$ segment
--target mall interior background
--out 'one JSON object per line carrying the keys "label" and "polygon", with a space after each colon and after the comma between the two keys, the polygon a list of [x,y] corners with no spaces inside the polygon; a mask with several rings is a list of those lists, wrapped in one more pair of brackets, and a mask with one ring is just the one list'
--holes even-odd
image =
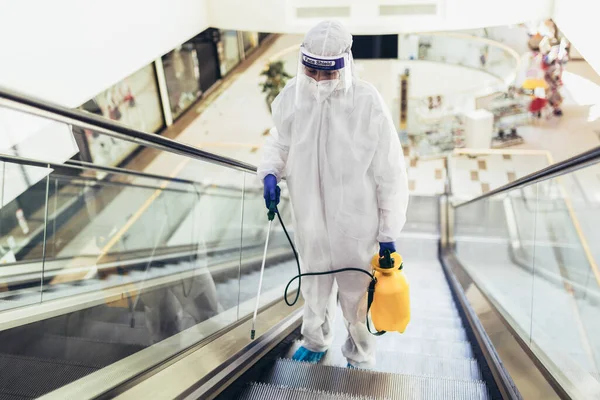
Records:
{"label": "mall interior background", "polygon": [[[53,6],[42,6],[29,22],[42,28],[60,26],[42,37],[33,63],[21,40],[0,44],[13,61],[0,64],[0,85],[107,118],[138,130],[169,138],[255,165],[261,158],[261,147],[273,123],[263,88],[265,70],[279,63],[290,76],[296,73],[298,48],[304,29],[314,22],[315,10],[340,13],[355,33],[353,51],[359,76],[374,84],[389,107],[403,143],[407,163],[410,194],[416,198],[435,198],[452,185],[455,200],[469,200],[538,170],[597,146],[600,140],[600,84],[598,54],[582,28],[591,17],[572,13],[583,1],[577,0],[567,9],[564,1],[549,2],[544,0],[492,2],[465,0],[433,1],[419,9],[423,16],[394,18],[402,9],[382,4],[377,11],[390,14],[380,19],[367,6],[327,7],[330,3],[303,5],[301,1],[266,1],[240,4],[233,1],[185,1],[175,8],[148,7],[148,13],[139,13],[140,2],[117,5],[121,13],[109,13],[114,35],[101,36],[97,23],[80,19],[84,11],[67,0],[62,0]],[[56,180],[48,193],[49,170],[38,168],[2,168],[0,263],[14,263],[39,257],[45,234],[69,227],[70,233],[44,250],[55,256],[73,255],[84,249],[97,256],[152,196],[153,191],[107,189],[71,191],[73,186]],[[198,181],[208,189],[217,181],[260,194],[262,185],[257,180],[235,175],[222,177],[220,171],[102,133],[58,123],[4,108],[0,110],[0,151],[5,154],[60,163],[78,161]],[[587,240],[564,239],[569,249],[589,248],[589,261],[600,263],[597,232],[600,198],[600,175],[595,167],[575,173],[543,189],[553,201],[568,197],[572,203],[570,218],[552,222],[565,227],[574,222]],[[530,109],[534,92],[516,93],[511,88],[521,88],[531,67],[531,38],[537,33],[567,41],[569,56],[561,68],[562,117],[547,106],[539,116]],[[530,299],[507,280],[495,287],[494,296],[505,302],[523,326],[530,324],[534,306],[521,308]],[[570,356],[600,379],[594,359],[600,359],[600,340],[590,334],[591,356],[579,347]],[[210,206],[204,221],[216,222],[223,216],[234,219],[239,206],[236,199]],[[457,237],[465,247],[504,246],[506,238],[485,237],[464,233]],[[139,228],[127,238],[129,247],[142,246],[147,229]],[[81,209],[84,216],[75,229],[64,221]],[[248,227],[262,233],[261,214],[247,220]],[[44,204],[50,202],[51,231],[44,230]],[[532,251],[529,228],[536,224],[519,215],[529,225],[524,234],[526,251]],[[537,318],[559,330],[545,309],[538,310]],[[115,176],[83,173],[75,177],[110,181]],[[419,224],[406,224],[409,233],[428,237]],[[486,132],[487,143],[472,142],[472,132]],[[59,5],[71,7],[70,22],[58,13]],[[58,40],[73,36],[80,33],[71,48]],[[583,332],[597,333],[595,322],[586,322]],[[588,270],[581,282],[596,284]],[[227,240],[237,240],[239,232],[230,229]],[[592,315],[597,309],[583,305],[581,311]],[[0,13],[0,27],[12,13]],[[555,22],[559,28],[555,33],[544,30]],[[51,22],[40,17],[46,13],[57,17]],[[552,212],[563,206],[545,203]],[[574,327],[563,334],[577,336]],[[561,294],[552,298],[566,304]],[[56,170],[65,177],[74,172]],[[96,10],[103,18],[108,11]],[[31,39],[25,32],[22,41]],[[23,65],[21,73],[14,65]]]}

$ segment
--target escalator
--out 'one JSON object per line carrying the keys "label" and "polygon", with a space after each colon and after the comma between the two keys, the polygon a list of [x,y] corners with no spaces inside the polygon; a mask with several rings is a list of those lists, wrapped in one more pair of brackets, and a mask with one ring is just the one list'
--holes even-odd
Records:
{"label": "escalator", "polygon": [[[346,331],[340,314],[336,319],[334,343],[319,365],[292,361],[291,356],[299,344],[295,341],[283,358],[275,359],[270,367],[254,382],[247,382],[239,394],[239,399],[316,399],[391,398],[492,399],[487,383],[483,379],[482,368],[475,358],[474,351],[447,283],[441,266],[435,257],[435,246],[431,247],[433,258],[413,258],[409,249],[404,259],[411,260],[406,269],[412,292],[411,301],[413,318],[405,334],[388,333],[377,339],[376,367],[372,370],[366,371],[347,368],[341,349],[345,339]],[[230,392],[223,395],[221,399],[234,398]]]}
{"label": "escalator", "polygon": [[[285,285],[296,273],[295,257],[279,224],[271,234],[258,315],[256,340],[249,339],[267,227],[260,183],[255,181],[255,167],[161,137],[140,132],[97,117],[0,90],[0,106],[58,123],[85,128],[114,139],[157,150],[153,173],[82,163],[56,166],[49,160],[31,160],[0,154],[3,172],[18,164],[20,170],[42,169],[46,187],[43,209],[35,214],[45,216],[28,251],[15,252],[19,258],[0,267],[0,399],[63,398],[340,399],[447,399],[599,398],[597,326],[589,317],[598,307],[587,294],[598,291],[589,252],[563,259],[547,236],[547,226],[556,227],[558,219],[543,214],[538,190],[535,207],[516,209],[516,223],[505,206],[514,192],[600,161],[599,149],[526,177],[467,202],[455,205],[449,192],[439,196],[412,196],[405,228],[397,246],[405,261],[405,272],[411,285],[412,321],[404,334],[389,333],[377,338],[376,366],[371,370],[349,369],[342,353],[346,329],[338,309],[333,345],[318,365],[290,360],[301,343],[301,304],[287,308],[282,297]],[[580,284],[579,292],[551,283],[547,271],[562,268]],[[533,263],[521,266],[514,258],[514,231],[533,236],[521,241]],[[286,185],[282,183],[281,215],[286,222],[292,219]],[[571,248],[586,250],[574,237],[569,237]],[[4,232],[0,231],[0,247],[11,245]],[[52,184],[65,203],[52,196]],[[69,129],[74,136],[83,130]]]}
{"label": "escalator", "polygon": [[186,398],[249,399],[430,399],[489,399],[502,397],[473,335],[473,330],[465,320],[465,313],[457,303],[438,256],[438,244],[440,240],[438,202],[437,197],[413,196],[408,212],[406,227],[397,245],[405,261],[404,271],[411,285],[411,321],[405,333],[388,333],[376,338],[376,364],[372,370],[349,369],[342,352],[347,333],[339,308],[334,322],[335,332],[332,346],[318,365],[291,360],[292,356],[302,341],[298,328],[217,396],[212,393],[198,391]]}

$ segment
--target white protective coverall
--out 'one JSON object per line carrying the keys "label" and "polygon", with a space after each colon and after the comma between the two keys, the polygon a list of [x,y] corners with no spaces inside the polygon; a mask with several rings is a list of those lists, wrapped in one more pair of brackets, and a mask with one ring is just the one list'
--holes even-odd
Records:
{"label": "white protective coverall", "polygon": [[[326,21],[319,24],[307,33],[300,51],[298,75],[289,82],[274,102],[272,108],[275,127],[265,145],[263,160],[258,169],[259,179],[272,174],[279,180],[286,178],[294,214],[295,238],[303,272],[319,272],[343,268],[359,268],[369,271],[370,260],[377,250],[377,242],[392,242],[396,240],[405,222],[408,202],[408,189],[405,163],[399,139],[388,109],[376,89],[368,83],[355,78],[351,51],[352,35],[339,23]],[[369,277],[359,272],[344,272],[333,275],[305,277],[302,281],[302,292],[305,302],[302,332],[306,349],[316,352],[326,351],[333,341],[332,325],[336,310],[336,299],[339,301],[349,334],[343,348],[343,354],[354,367],[371,367],[374,363],[374,338],[366,328],[366,293]],[[336,71],[335,79],[317,80],[310,77],[321,66]]]}

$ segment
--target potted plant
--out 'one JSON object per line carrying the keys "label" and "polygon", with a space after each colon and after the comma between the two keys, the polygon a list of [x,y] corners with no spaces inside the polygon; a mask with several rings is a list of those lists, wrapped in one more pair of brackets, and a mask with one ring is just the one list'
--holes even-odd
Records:
{"label": "potted plant", "polygon": [[262,92],[266,94],[266,101],[270,111],[271,109],[271,104],[285,86],[287,82],[292,76],[286,73],[284,69],[284,65],[283,61],[274,61],[267,64],[261,74],[265,79],[261,84]]}

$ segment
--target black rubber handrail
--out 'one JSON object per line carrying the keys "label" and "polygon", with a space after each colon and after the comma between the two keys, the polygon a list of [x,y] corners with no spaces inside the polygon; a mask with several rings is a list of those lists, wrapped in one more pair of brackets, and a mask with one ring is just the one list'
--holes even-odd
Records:
{"label": "black rubber handrail", "polygon": [[495,189],[473,199],[454,205],[455,209],[496,195],[527,186],[545,180],[572,172],[600,161],[600,146],[599,146],[558,163],[556,163]]}
{"label": "black rubber handrail", "polygon": [[120,139],[151,147],[192,158],[248,172],[257,172],[255,166],[230,158],[214,154],[180,142],[155,134],[148,133],[137,130],[97,115],[66,107],[30,96],[26,96],[0,86],[0,105],[15,110],[31,114],[102,133]]}

